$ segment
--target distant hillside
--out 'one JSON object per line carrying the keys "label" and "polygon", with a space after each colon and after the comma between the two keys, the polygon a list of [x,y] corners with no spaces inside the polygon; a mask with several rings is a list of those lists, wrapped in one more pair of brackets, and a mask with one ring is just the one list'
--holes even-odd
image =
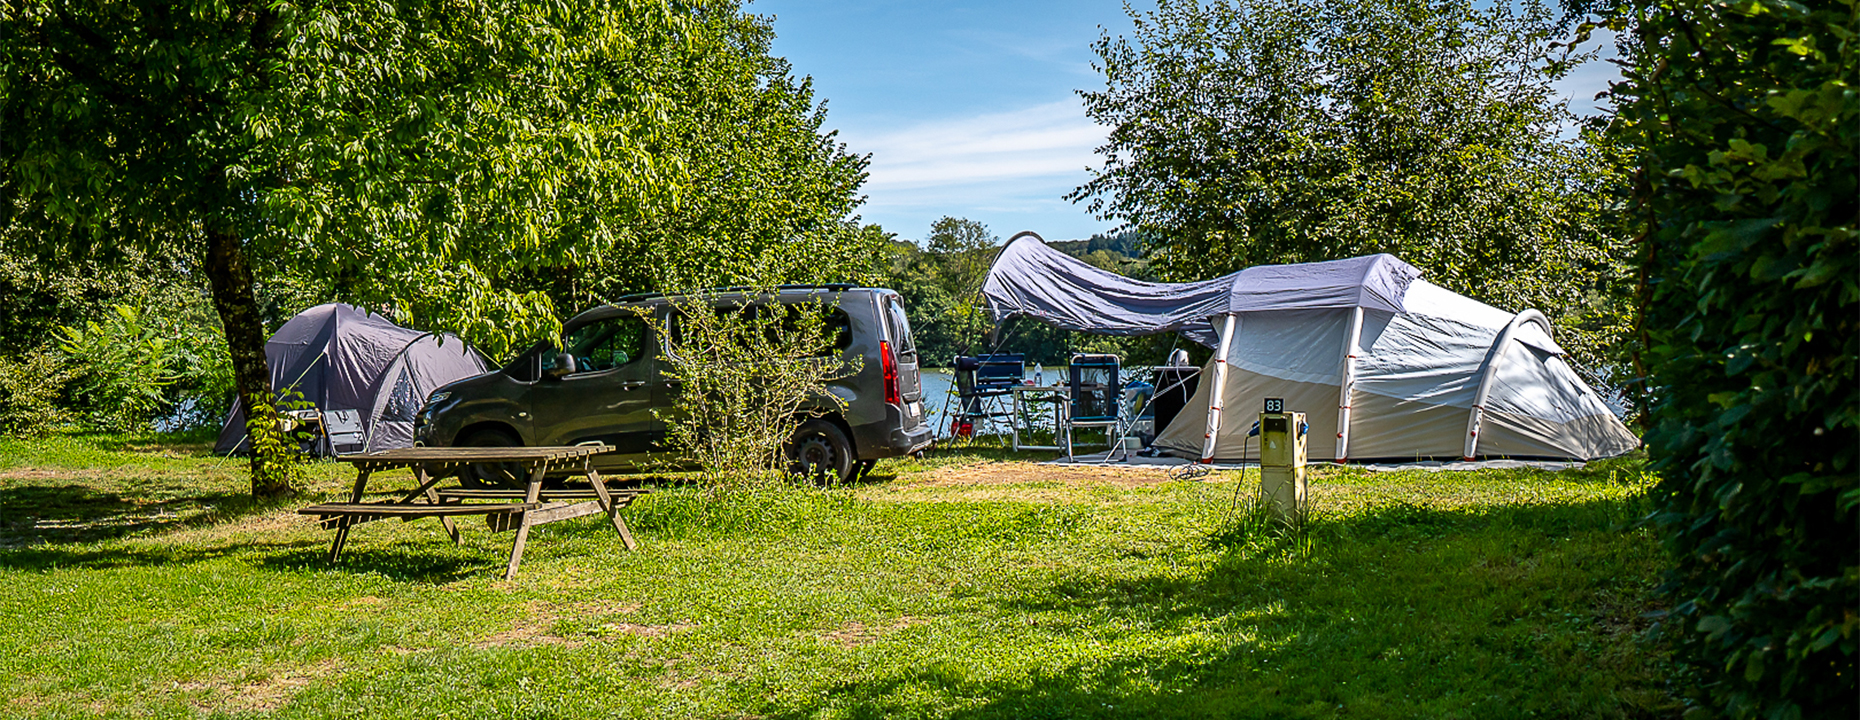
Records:
{"label": "distant hillside", "polygon": [[1097,234],[1086,240],[1069,240],[1048,242],[1049,246],[1073,256],[1082,258],[1096,251],[1105,250],[1132,259],[1140,258],[1139,247],[1141,236],[1135,232],[1127,231],[1114,234]]}

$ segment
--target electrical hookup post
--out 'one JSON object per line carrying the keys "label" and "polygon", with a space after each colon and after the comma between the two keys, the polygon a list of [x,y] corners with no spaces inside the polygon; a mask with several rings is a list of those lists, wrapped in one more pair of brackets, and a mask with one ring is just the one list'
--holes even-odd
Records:
{"label": "electrical hookup post", "polygon": [[1307,507],[1306,442],[1309,427],[1303,412],[1286,412],[1282,398],[1267,398],[1259,418],[1260,452],[1261,502],[1280,520],[1289,524],[1302,524]]}

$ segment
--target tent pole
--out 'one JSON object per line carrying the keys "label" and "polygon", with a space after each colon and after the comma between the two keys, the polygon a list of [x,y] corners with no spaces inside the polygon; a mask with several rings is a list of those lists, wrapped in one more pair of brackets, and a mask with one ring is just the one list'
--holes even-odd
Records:
{"label": "tent pole", "polygon": [[1217,435],[1221,425],[1221,418],[1224,402],[1224,387],[1228,372],[1227,360],[1235,330],[1236,314],[1230,313],[1225,316],[1219,339],[1219,345],[1215,358],[1215,376],[1210,395],[1210,402],[1204,448],[1200,462],[1204,464],[1213,463]]}
{"label": "tent pole", "polygon": [[1354,308],[1348,333],[1340,385],[1340,398],[1337,440],[1335,459],[1338,463],[1347,462],[1349,435],[1352,411],[1353,389],[1357,357],[1360,352],[1360,340],[1363,318],[1363,309],[1360,305]]}
{"label": "tent pole", "polygon": [[1545,333],[1547,337],[1551,335],[1551,325],[1542,313],[1534,309],[1528,309],[1515,316],[1497,335],[1487,355],[1481,371],[1481,379],[1469,415],[1463,455],[1463,459],[1470,461],[1476,457],[1476,452],[1484,411],[1497,370],[1509,347],[1511,337],[1521,324],[1528,322],[1537,324]]}

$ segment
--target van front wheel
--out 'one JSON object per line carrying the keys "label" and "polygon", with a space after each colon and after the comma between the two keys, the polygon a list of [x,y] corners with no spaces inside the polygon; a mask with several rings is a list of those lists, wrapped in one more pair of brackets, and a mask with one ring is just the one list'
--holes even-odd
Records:
{"label": "van front wheel", "polygon": [[852,445],[844,432],[836,425],[828,421],[816,419],[802,424],[791,438],[786,449],[791,473],[812,482],[822,484],[851,481],[857,462]]}
{"label": "van front wheel", "polygon": [[[461,486],[471,489],[524,489],[527,478],[521,463],[505,462],[501,463],[475,463],[464,468],[459,476]],[[522,447],[522,441],[507,432],[495,429],[484,429],[475,432],[458,444],[462,447],[501,448]]]}

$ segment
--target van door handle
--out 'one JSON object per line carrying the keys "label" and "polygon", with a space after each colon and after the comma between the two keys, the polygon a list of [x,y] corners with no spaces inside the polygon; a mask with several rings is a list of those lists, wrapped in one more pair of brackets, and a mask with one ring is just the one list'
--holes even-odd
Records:
{"label": "van door handle", "polygon": [[622,381],[617,384],[622,389],[635,389],[643,387],[648,384],[644,381]]}

